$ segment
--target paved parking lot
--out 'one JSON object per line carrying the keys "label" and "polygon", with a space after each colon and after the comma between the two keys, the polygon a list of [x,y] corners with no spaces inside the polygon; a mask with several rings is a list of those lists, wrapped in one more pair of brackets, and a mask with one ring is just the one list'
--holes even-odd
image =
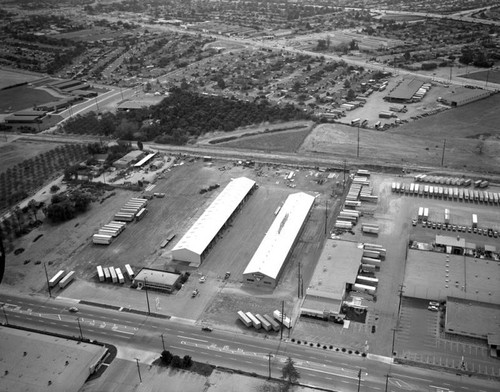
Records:
{"label": "paved parking lot", "polygon": [[399,358],[440,366],[471,371],[487,375],[500,375],[500,365],[498,361],[490,357],[487,346],[485,341],[450,336],[440,332],[439,324],[441,312],[427,310],[428,301],[420,299],[403,297],[400,318],[396,331],[395,342],[395,350]]}

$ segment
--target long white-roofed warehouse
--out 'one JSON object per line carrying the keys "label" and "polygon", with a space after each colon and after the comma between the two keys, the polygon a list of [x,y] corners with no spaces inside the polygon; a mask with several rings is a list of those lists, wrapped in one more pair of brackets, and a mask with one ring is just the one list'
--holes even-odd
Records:
{"label": "long white-roofed warehouse", "polygon": [[191,266],[199,267],[208,252],[217,239],[219,234],[227,225],[232,219],[239,209],[256,187],[256,182],[245,177],[241,177],[232,180],[223,190],[186,233],[172,249],[172,256],[174,260],[189,262]]}
{"label": "long white-roofed warehouse", "polygon": [[294,246],[300,235],[302,229],[307,221],[308,216],[314,203],[315,197],[301,192],[289,195],[249,263],[246,268],[243,274],[243,282],[249,284],[260,286],[276,287],[284,266]]}

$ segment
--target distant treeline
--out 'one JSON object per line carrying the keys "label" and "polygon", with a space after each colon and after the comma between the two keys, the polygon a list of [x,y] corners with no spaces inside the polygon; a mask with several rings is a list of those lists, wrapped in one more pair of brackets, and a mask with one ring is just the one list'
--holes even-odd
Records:
{"label": "distant treeline", "polygon": [[237,99],[205,95],[183,90],[179,88],[174,88],[169,95],[160,103],[149,108],[144,108],[127,112],[107,113],[99,117],[94,113],[76,116],[65,124],[64,131],[68,133],[105,135],[127,140],[152,141],[167,144],[182,145],[208,132],[220,131],[227,132],[232,131],[239,127],[266,122],[288,121],[306,119],[310,119],[310,115],[292,105],[280,106],[274,105],[263,99],[252,102],[241,101]]}

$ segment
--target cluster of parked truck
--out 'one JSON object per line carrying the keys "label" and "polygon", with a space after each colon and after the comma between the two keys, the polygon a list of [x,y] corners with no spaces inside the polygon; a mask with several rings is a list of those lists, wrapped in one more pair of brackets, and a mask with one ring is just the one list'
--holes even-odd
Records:
{"label": "cluster of parked truck", "polygon": [[434,229],[439,229],[451,231],[472,233],[498,238],[499,234],[497,230],[492,228],[482,228],[478,227],[478,216],[474,212],[471,217],[471,224],[467,226],[453,224],[450,220],[450,210],[446,208],[444,211],[444,222],[430,221],[429,218],[429,208],[425,207],[419,207],[417,219],[413,219],[413,223],[414,227],[420,221],[424,227],[428,227]]}
{"label": "cluster of parked truck", "polygon": [[424,174],[419,174],[414,177],[416,182],[424,182],[434,184],[461,186],[467,187],[472,185],[476,188],[485,188],[489,186],[489,182],[486,180],[476,180],[460,178],[452,177],[436,176],[432,176]]}
{"label": "cluster of parked truck", "polygon": [[125,229],[126,223],[118,221],[112,221],[107,224],[102,226],[97,233],[93,235],[93,243],[96,244],[109,245],[115,237],[116,237]]}
{"label": "cluster of parked truck", "polygon": [[114,220],[125,222],[131,222],[135,220],[139,220],[143,218],[147,211],[146,207],[147,203],[147,199],[143,198],[132,198],[121,208],[119,212],[114,215]]}
{"label": "cluster of parked truck", "polygon": [[[110,267],[104,267],[104,269],[101,265],[97,265],[97,272],[98,278],[100,282],[105,282],[105,281],[114,283],[118,283],[122,284],[125,283],[125,278],[120,268]],[[132,281],[135,275],[132,269],[129,264],[125,264],[125,271],[127,277]]]}
{"label": "cluster of parked truck", "polygon": [[279,331],[282,325],[288,328],[292,328],[292,323],[291,319],[277,310],[275,310],[272,317],[266,314],[262,315],[258,314],[253,314],[250,312],[237,311],[239,320],[247,327],[254,327],[255,329],[259,329],[263,328],[267,331]]}
{"label": "cluster of parked truck", "polygon": [[480,190],[476,189],[444,187],[440,186],[414,183],[407,184],[396,182],[392,182],[392,192],[408,195],[441,198],[451,200],[469,201],[472,202],[476,201],[482,203],[499,204],[500,197],[499,193]]}

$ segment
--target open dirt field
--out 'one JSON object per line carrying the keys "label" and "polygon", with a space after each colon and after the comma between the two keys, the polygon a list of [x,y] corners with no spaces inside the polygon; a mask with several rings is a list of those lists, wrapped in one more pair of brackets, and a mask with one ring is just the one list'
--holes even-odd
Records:
{"label": "open dirt field", "polygon": [[0,137],[0,173],[5,171],[9,168],[25,160],[33,157],[55,148],[58,144],[50,143],[31,142],[24,140],[22,141],[18,140],[7,143],[3,143],[3,138]]}
{"label": "open dirt field", "polygon": [[23,86],[15,87],[4,90],[0,90],[0,113],[8,113],[24,109],[32,109],[34,105],[38,105],[56,100],[56,98],[44,90],[33,88],[25,85]]}
{"label": "open dirt field", "polygon": [[0,90],[1,90],[9,86],[15,85],[21,83],[30,82],[39,79],[43,77],[41,74],[31,73],[27,71],[11,70],[0,67]]}
{"label": "open dirt field", "polygon": [[[469,170],[488,173],[497,173],[500,161],[500,132],[494,126],[498,121],[499,113],[497,109],[500,102],[500,96],[496,95],[489,98],[431,116],[382,132],[360,128],[360,158],[374,162],[387,163],[401,162],[401,165],[418,165],[439,167],[441,163],[443,142],[446,138],[444,166],[448,168]],[[339,124],[322,124],[317,126],[305,140],[299,152],[316,152],[348,159],[356,157],[357,139],[357,128]],[[482,153],[479,152],[482,145]]]}
{"label": "open dirt field", "polygon": [[473,73],[468,73],[465,75],[459,75],[459,76],[464,78],[484,81],[490,83],[500,84],[500,71],[496,70],[483,70]]}

